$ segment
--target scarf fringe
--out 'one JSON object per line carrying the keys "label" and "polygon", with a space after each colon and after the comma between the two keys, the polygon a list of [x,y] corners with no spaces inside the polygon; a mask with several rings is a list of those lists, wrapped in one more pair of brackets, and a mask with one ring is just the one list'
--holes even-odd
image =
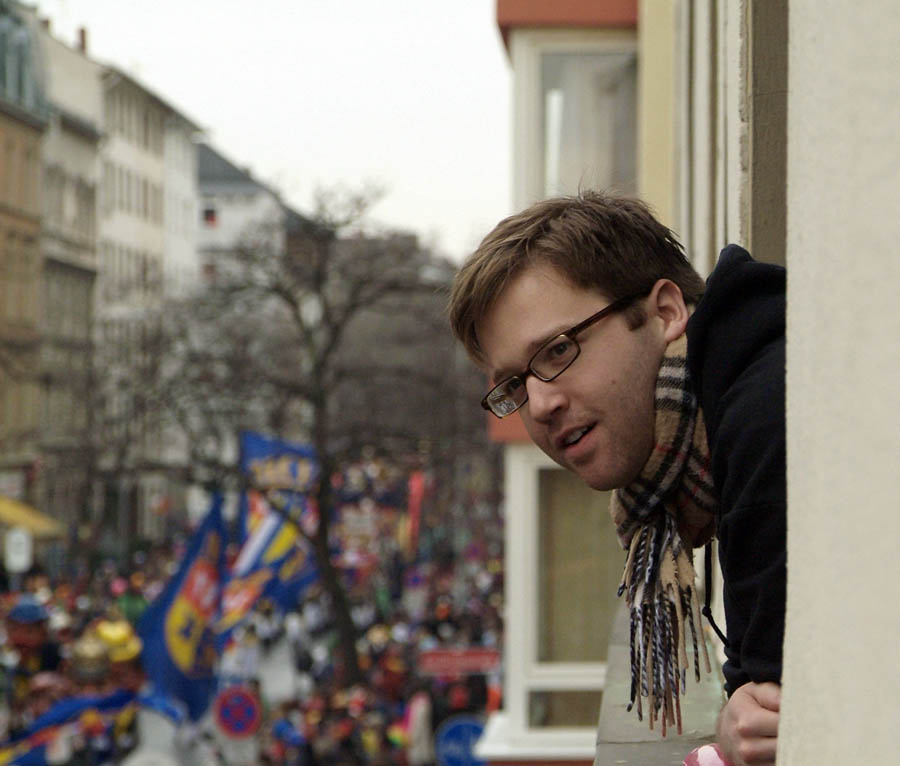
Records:
{"label": "scarf fringe", "polygon": [[630,612],[631,680],[629,711],[636,706],[639,719],[643,720],[642,697],[647,699],[649,723],[651,730],[659,720],[664,737],[669,726],[676,725],[678,734],[682,734],[681,696],[685,691],[689,662],[686,645],[687,622],[693,646],[693,667],[695,680],[699,682],[701,677],[701,656],[706,672],[711,670],[707,647],[702,637],[699,600],[694,584],[695,572],[687,551],[682,544],[673,517],[666,515],[656,524],[642,524],[633,537],[618,594],[626,594],[626,602]]}

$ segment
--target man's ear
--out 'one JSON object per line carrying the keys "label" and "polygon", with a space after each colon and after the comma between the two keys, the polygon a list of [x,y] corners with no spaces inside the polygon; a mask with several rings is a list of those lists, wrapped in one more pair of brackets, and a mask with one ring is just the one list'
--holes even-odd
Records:
{"label": "man's ear", "polygon": [[661,279],[656,282],[648,298],[647,309],[651,317],[657,317],[663,322],[664,337],[667,343],[681,336],[684,332],[691,313],[686,305],[681,289],[672,281],[668,279]]}

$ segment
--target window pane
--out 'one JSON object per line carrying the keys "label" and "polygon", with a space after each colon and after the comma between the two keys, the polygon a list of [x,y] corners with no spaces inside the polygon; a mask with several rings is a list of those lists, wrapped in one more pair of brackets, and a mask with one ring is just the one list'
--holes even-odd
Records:
{"label": "window pane", "polygon": [[605,662],[609,635],[617,605],[616,593],[626,555],[618,544],[608,512],[609,493],[593,491],[575,476],[561,469],[543,469],[540,473],[538,564],[539,600],[537,613],[538,662]]}
{"label": "window pane", "polygon": [[541,58],[544,166],[544,196],[576,193],[579,188],[612,189],[624,193],[634,193],[636,177],[636,56],[632,53],[544,53]]}
{"label": "window pane", "polygon": [[529,693],[529,704],[528,708],[529,726],[533,728],[548,727],[597,727],[603,692],[597,691],[541,691]]}

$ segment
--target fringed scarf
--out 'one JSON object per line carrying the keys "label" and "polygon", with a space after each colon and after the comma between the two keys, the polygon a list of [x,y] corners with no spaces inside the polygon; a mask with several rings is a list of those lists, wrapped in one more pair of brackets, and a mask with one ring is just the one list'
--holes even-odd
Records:
{"label": "fringed scarf", "polygon": [[710,672],[709,657],[701,632],[700,609],[695,584],[692,547],[700,547],[714,535],[717,498],[710,473],[710,457],[702,411],[690,387],[686,361],[687,341],[684,335],[669,344],[658,374],[655,396],[655,445],[645,466],[633,483],[614,492],[609,509],[621,544],[628,552],[619,595],[625,594],[630,614],[631,684],[629,711],[636,702],[639,719],[643,719],[642,698],[646,698],[650,729],[660,717],[663,736],[673,723],[682,732],[680,697],[685,692],[688,663],[685,636],[687,627],[692,636],[694,676],[699,683],[701,651],[706,671]]}

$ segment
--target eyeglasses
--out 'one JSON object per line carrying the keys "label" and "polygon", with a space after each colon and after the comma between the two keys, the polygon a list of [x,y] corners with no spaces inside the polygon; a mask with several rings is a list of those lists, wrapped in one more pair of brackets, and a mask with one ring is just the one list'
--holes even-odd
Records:
{"label": "eyeglasses", "polygon": [[527,402],[528,398],[526,379],[530,374],[542,381],[549,382],[555,379],[571,366],[580,354],[581,349],[576,339],[577,335],[589,326],[614,313],[623,310],[635,301],[650,293],[646,292],[618,299],[580,323],[544,343],[531,358],[526,369],[522,372],[504,380],[491,389],[481,402],[482,407],[499,418],[507,417]]}

